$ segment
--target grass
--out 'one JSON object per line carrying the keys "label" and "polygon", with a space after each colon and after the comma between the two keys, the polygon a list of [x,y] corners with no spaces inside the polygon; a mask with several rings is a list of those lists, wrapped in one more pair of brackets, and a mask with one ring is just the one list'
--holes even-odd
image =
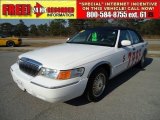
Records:
{"label": "grass", "polygon": [[148,49],[148,50],[153,51],[160,51],[160,44],[156,45],[158,44],[149,44]]}
{"label": "grass", "polygon": [[142,37],[145,39],[160,39],[160,35],[143,35]]}
{"label": "grass", "polygon": [[152,58],[156,57],[160,58],[160,54],[147,54],[147,57],[152,57]]}
{"label": "grass", "polygon": [[29,43],[22,45],[22,46],[26,47],[24,46],[28,47],[26,46],[31,47],[45,47],[55,45],[59,43],[50,43],[46,42],[44,43]]}
{"label": "grass", "polygon": [[36,37],[26,38],[29,40],[53,40],[51,39],[56,40],[54,39],[59,40],[67,40],[68,37],[62,37],[64,36],[60,37]]}

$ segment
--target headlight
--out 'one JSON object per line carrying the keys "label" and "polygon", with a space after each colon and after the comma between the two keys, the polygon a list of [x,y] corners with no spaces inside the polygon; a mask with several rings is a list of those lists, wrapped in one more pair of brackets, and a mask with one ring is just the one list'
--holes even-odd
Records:
{"label": "headlight", "polygon": [[56,79],[58,74],[58,71],[56,70],[51,69],[42,67],[39,73],[41,75],[49,78]]}
{"label": "headlight", "polygon": [[41,68],[40,73],[39,71],[39,75],[40,75],[53,79],[62,80],[66,80],[72,78],[79,77],[83,75],[85,69],[83,68],[79,68],[68,70],[64,70],[60,71],[47,68],[43,68],[45,67]]}

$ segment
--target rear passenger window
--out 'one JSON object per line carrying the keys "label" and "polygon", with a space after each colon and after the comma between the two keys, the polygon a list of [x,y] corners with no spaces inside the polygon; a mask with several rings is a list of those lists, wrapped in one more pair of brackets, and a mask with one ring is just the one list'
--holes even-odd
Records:
{"label": "rear passenger window", "polygon": [[129,31],[131,35],[133,42],[133,44],[136,44],[141,42],[141,41],[137,35],[134,31]]}

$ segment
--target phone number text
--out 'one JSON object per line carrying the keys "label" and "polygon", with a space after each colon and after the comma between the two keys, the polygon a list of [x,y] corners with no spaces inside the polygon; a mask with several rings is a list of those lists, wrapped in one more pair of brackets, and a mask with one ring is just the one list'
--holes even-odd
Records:
{"label": "phone number text", "polygon": [[126,12],[124,11],[120,12],[122,11],[108,12],[94,12],[90,11],[86,13],[86,17],[89,18],[146,18],[147,17],[147,13],[142,11],[140,12]]}

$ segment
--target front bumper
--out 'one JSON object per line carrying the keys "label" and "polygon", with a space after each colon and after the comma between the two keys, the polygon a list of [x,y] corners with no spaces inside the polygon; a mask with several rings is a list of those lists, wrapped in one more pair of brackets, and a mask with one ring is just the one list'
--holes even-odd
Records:
{"label": "front bumper", "polygon": [[15,65],[12,65],[10,70],[14,81],[19,87],[21,89],[24,91],[26,91],[32,95],[43,100],[50,102],[65,101],[66,101],[79,96],[82,95],[85,89],[88,79],[86,78],[75,78],[68,80],[54,80],[41,76],[32,77],[22,72],[19,68],[17,64],[13,64]]}

